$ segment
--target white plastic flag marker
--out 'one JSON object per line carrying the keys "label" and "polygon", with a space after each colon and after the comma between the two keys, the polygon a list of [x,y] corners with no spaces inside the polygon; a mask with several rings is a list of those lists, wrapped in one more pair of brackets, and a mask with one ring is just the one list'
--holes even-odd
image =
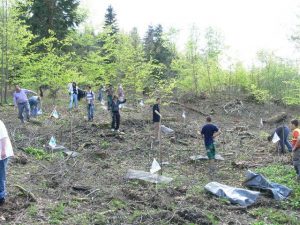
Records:
{"label": "white plastic flag marker", "polygon": [[275,132],[273,136],[272,141],[273,143],[277,143],[280,139],[280,138],[276,132]]}
{"label": "white plastic flag marker", "polygon": [[142,99],[139,104],[143,107],[144,105],[144,103]]}
{"label": "white plastic flag marker", "polygon": [[55,108],[52,112],[51,116],[52,116],[57,119],[59,118],[59,117],[58,113],[56,109]]}
{"label": "white plastic flag marker", "polygon": [[183,111],[182,116],[183,119],[186,119],[186,116],[185,111]]}
{"label": "white plastic flag marker", "polygon": [[159,164],[156,160],[155,157],[152,163],[151,170],[150,168],[150,173],[154,174],[155,173],[159,171],[160,169],[161,171],[161,168]]}
{"label": "white plastic flag marker", "polygon": [[263,121],[261,117],[260,121],[260,125],[263,126]]}
{"label": "white plastic flag marker", "polygon": [[53,148],[56,147],[56,139],[52,136],[49,142],[49,146]]}

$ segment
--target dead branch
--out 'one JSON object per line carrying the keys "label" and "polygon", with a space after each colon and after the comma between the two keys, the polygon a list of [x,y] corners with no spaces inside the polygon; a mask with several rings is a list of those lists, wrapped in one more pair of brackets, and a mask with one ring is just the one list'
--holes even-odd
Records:
{"label": "dead branch", "polygon": [[287,114],[286,112],[282,112],[268,119],[264,120],[263,119],[263,123],[270,124],[279,123],[283,121],[287,118]]}
{"label": "dead branch", "polygon": [[14,187],[18,188],[23,194],[31,198],[29,199],[33,202],[37,202],[37,198],[35,197],[33,193],[27,190],[21,186],[19,185],[14,185]]}
{"label": "dead branch", "polygon": [[[199,110],[189,106],[187,106],[181,103],[173,101],[171,101],[170,104],[179,105],[187,109],[198,113],[204,116],[208,116],[210,115]],[[164,121],[166,120],[165,118]]]}
{"label": "dead branch", "polygon": [[232,113],[236,111],[239,113],[240,113],[240,110],[244,108],[243,102],[241,100],[237,99],[234,100],[227,103],[223,106],[224,111],[228,114],[228,113]]}

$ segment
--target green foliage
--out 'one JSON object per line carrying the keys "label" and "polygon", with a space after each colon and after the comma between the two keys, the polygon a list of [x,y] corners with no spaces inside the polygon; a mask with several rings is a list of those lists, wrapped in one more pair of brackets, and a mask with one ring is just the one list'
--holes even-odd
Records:
{"label": "green foliage", "polygon": [[28,147],[24,149],[27,154],[33,155],[37,160],[49,160],[51,157],[51,155],[46,152],[42,149],[40,149],[32,147]]}
{"label": "green foliage", "polygon": [[62,224],[63,220],[64,222],[65,216],[65,207],[63,203],[59,203],[53,207],[50,211],[49,225],[50,224]]}
{"label": "green foliage", "polygon": [[265,103],[269,100],[270,100],[270,96],[268,91],[267,90],[263,90],[258,88],[253,84],[251,84],[249,90],[250,96],[251,94],[250,98],[256,102],[260,104]]}
{"label": "green foliage", "polygon": [[[169,97],[176,93],[192,92],[197,95],[204,91],[213,93],[223,89],[234,90],[242,90],[248,92],[254,102],[263,103],[272,100],[281,100],[287,104],[300,104],[300,83],[297,65],[293,64],[278,57],[271,52],[263,51],[258,52],[258,59],[259,63],[250,69],[246,69],[240,62],[232,63],[229,69],[222,68],[221,60],[225,49],[222,35],[216,30],[210,27],[205,30],[202,35],[197,27],[193,27],[183,53],[178,53],[174,41],[178,32],[173,29],[166,33],[161,25],[149,26],[144,39],[140,38],[136,27],[129,33],[119,31],[116,18],[116,13],[110,5],[106,11],[104,29],[97,34],[88,24],[79,31],[72,28],[84,19],[78,10],[78,1],[58,1],[53,10],[60,6],[55,16],[48,7],[40,8],[48,3],[51,7],[49,0],[37,1],[27,0],[9,8],[7,32],[5,32],[5,26],[0,26],[0,30],[7,35],[8,41],[8,58],[7,56],[9,80],[11,84],[18,83],[27,88],[36,90],[41,85],[49,87],[51,92],[55,94],[59,89],[66,89],[68,83],[75,81],[80,85],[89,85],[98,86],[110,83],[115,86],[122,83],[128,97],[134,101],[141,99],[143,95]],[[45,20],[37,21],[37,16],[46,14],[51,13],[45,16]],[[47,25],[48,21],[55,21],[52,28]],[[62,14],[66,15],[66,20],[62,21]]]}
{"label": "green foliage", "polygon": [[33,205],[30,205],[27,209],[29,215],[34,218],[35,217],[37,216],[38,210],[37,206],[35,204],[31,204]]}
{"label": "green foliage", "polygon": [[109,206],[110,204],[110,208],[113,209],[121,209],[125,208],[127,204],[123,200],[114,198],[114,199],[111,200]]}
{"label": "green foliage", "polygon": [[104,140],[100,142],[100,145],[101,149],[108,149],[110,147],[110,143],[107,141]]}
{"label": "green foliage", "polygon": [[38,39],[39,40],[46,37],[50,37],[51,33],[48,32],[52,30],[56,33],[55,37],[61,40],[65,38],[70,30],[74,29],[77,26],[83,21],[84,15],[79,13],[78,9],[80,2],[77,0],[67,0],[69,1],[59,0],[54,1],[50,0],[18,0],[18,8],[20,12],[20,18],[26,21],[26,23],[29,27],[33,34],[37,35]]}
{"label": "green foliage", "polygon": [[297,225],[299,224],[299,218],[294,214],[288,215],[286,212],[279,210],[267,208],[258,208],[250,211],[250,214],[259,220],[262,219],[264,219],[264,221],[258,221],[252,224],[257,224],[255,225],[261,224],[265,224],[265,222],[267,222],[276,225],[284,224]]}
{"label": "green foliage", "polygon": [[114,11],[112,6],[110,5],[109,5],[106,12],[105,17],[105,19],[104,28],[108,28],[108,26],[111,30],[111,33],[109,34],[113,35],[117,33],[119,29],[118,28],[116,16],[116,13]]}
{"label": "green foliage", "polygon": [[207,217],[207,218],[212,225],[216,225],[219,224],[220,221],[219,220],[213,213],[209,212],[208,211],[206,215]]}
{"label": "green foliage", "polygon": [[269,179],[270,181],[282,184],[287,186],[293,190],[292,194],[287,200],[280,202],[283,208],[287,208],[300,209],[300,188],[299,183],[296,181],[295,176],[296,178],[296,173],[293,167],[289,166],[281,165],[275,165],[277,164],[257,169],[257,172],[261,173]]}

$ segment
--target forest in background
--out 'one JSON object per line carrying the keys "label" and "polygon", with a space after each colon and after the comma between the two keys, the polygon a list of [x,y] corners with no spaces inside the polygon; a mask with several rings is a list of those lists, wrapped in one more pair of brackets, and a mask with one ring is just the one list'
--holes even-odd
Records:
{"label": "forest in background", "polygon": [[[139,36],[138,30],[134,27],[130,33],[122,32],[118,25],[117,13],[111,5],[107,8],[102,29],[98,33],[85,22],[86,14],[84,10],[80,8],[80,0],[55,1],[47,0],[2,0],[1,11],[1,40],[1,82],[0,103],[7,103],[10,96],[9,87],[17,83],[27,88],[37,89],[40,87],[49,89],[53,97],[60,90],[66,89],[67,83],[75,81],[81,86],[92,84],[95,91],[102,85],[122,83],[127,93],[134,99],[139,99],[144,94],[165,96],[173,94],[177,97],[187,93],[197,96],[204,92],[211,94],[222,90],[243,91],[249,94],[254,101],[261,103],[272,101],[279,101],[289,105],[300,104],[299,92],[300,84],[298,63],[292,60],[280,58],[271,52],[262,50],[257,53],[258,64],[248,68],[241,62],[232,62],[228,68],[222,67],[222,60],[225,54],[226,46],[220,33],[212,27],[208,27],[204,32],[194,25],[186,42],[184,51],[179,51],[174,40],[178,33],[175,28],[167,31],[159,24],[149,27],[143,37]],[[291,39],[295,44],[295,48],[299,42],[299,34],[291,34]]]}

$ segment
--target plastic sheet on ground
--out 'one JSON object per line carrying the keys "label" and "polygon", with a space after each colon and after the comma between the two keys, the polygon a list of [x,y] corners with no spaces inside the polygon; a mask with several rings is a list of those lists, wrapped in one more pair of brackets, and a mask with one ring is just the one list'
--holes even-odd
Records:
{"label": "plastic sheet on ground", "polygon": [[259,192],[247,190],[245,189],[233,187],[218,183],[219,182],[209,182],[204,188],[208,191],[217,196],[227,198],[230,202],[234,204],[238,204],[242,206],[249,206],[256,202],[256,201],[260,194]]}
{"label": "plastic sheet on ground", "polygon": [[48,148],[50,151],[55,152],[61,152],[66,150],[66,148],[65,147],[61,145],[57,145],[53,146],[49,145]]}
{"label": "plastic sheet on ground", "polygon": [[268,181],[265,177],[260,174],[257,174],[249,170],[248,169],[246,176],[246,180],[244,183],[244,185],[250,188],[254,188],[260,190],[264,190],[269,192],[273,194],[274,199],[279,200],[283,200],[285,199],[291,194],[292,190],[286,186],[271,182]]}
{"label": "plastic sheet on ground", "polygon": [[[196,155],[198,156],[191,156],[190,159],[194,161],[197,160],[208,160],[208,157],[206,156],[200,155]],[[221,155],[217,154],[215,156],[215,160],[219,160],[224,161],[224,159]]]}
{"label": "plastic sheet on ground", "polygon": [[73,151],[68,150],[64,150],[63,152],[66,156],[70,156],[70,157],[74,158],[80,155],[80,153]]}
{"label": "plastic sheet on ground", "polygon": [[174,133],[174,129],[173,131],[172,129],[167,127],[163,125],[161,125],[161,131],[165,134],[173,134]]}
{"label": "plastic sheet on ground", "polygon": [[173,179],[168,177],[157,175],[159,174],[152,174],[149,172],[142,171],[129,169],[126,175],[126,178],[129,179],[137,179],[153,183],[168,183],[172,181]]}

